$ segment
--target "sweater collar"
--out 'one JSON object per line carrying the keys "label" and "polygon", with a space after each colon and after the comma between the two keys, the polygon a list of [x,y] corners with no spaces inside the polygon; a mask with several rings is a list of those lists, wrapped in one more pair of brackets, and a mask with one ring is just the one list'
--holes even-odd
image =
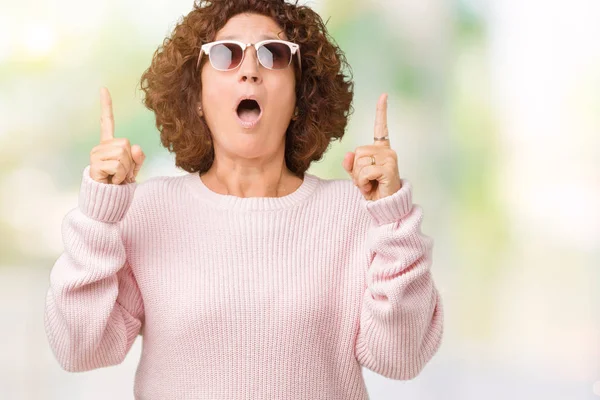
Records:
{"label": "sweater collar", "polygon": [[206,186],[202,180],[198,172],[193,172],[185,174],[184,179],[188,188],[199,198],[209,202],[215,207],[220,209],[241,210],[249,211],[254,210],[265,211],[265,210],[288,209],[293,207],[307,198],[314,192],[319,183],[319,177],[305,172],[302,184],[293,192],[287,195],[279,197],[240,197],[232,195],[221,194],[213,191]]}

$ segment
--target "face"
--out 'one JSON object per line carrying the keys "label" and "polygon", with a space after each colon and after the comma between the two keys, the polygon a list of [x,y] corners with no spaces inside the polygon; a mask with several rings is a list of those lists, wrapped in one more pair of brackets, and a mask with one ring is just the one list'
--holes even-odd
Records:
{"label": "face", "polygon": [[[243,61],[236,69],[228,71],[220,71],[213,68],[208,60],[208,55],[202,54],[205,59],[201,73],[202,94],[201,98],[204,117],[212,134],[215,147],[230,154],[248,158],[267,156],[282,149],[285,143],[284,136],[296,105],[294,65],[296,54],[288,67],[280,70],[271,70],[259,65],[255,48],[251,46],[246,48]],[[270,17],[254,14],[240,14],[231,18],[217,34],[214,40],[232,39],[247,43],[255,43],[267,39],[275,39],[288,40],[279,25]],[[247,112],[243,110],[245,103],[239,108],[240,99],[247,96],[254,96],[260,106],[260,119],[251,127],[244,120],[255,121],[259,111]]]}

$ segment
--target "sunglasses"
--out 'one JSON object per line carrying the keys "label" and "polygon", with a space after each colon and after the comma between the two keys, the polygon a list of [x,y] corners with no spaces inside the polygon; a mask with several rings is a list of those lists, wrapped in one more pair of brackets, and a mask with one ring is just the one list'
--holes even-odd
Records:
{"label": "sunglasses", "polygon": [[290,65],[293,55],[297,53],[298,64],[301,71],[301,63],[299,45],[288,41],[274,39],[261,41],[254,44],[241,42],[232,40],[224,40],[208,43],[201,46],[201,50],[197,62],[197,68],[203,54],[208,54],[210,62],[213,68],[220,71],[229,71],[238,67],[243,61],[247,47],[253,46],[256,50],[258,62],[267,69],[276,70],[285,69]]}

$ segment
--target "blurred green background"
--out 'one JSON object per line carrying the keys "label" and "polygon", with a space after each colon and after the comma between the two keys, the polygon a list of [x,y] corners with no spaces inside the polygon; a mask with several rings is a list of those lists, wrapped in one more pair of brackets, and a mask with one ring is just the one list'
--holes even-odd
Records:
{"label": "blurred green background", "polygon": [[[324,178],[348,178],[341,165],[344,154],[372,141],[376,101],[382,92],[389,93],[388,119],[392,146],[398,153],[401,176],[414,183],[414,200],[424,208],[423,232],[434,238],[433,273],[443,298],[446,316],[444,340],[440,351],[416,379],[409,382],[393,381],[364,370],[370,396],[374,399],[600,399],[600,5],[597,0],[577,0],[569,2],[456,0],[443,2],[396,0],[323,0],[304,2],[319,12],[351,65],[355,83],[354,111],[343,141],[333,143],[324,160],[313,165],[309,172]],[[76,205],[82,171],[89,162],[89,152],[99,141],[99,88],[106,85],[111,91],[116,124],[115,134],[141,146],[147,156],[137,182],[159,175],[179,175],[171,155],[160,144],[153,114],[142,106],[138,81],[156,49],[182,16],[191,10],[193,1],[146,2],[131,0],[92,2],[61,0],[43,2],[2,0],[0,19],[0,279],[0,399],[132,399],[133,378],[141,350],[140,337],[122,365],[79,374],[62,371],[50,351],[43,328],[43,311],[50,270],[63,249],[60,227],[64,215]]]}

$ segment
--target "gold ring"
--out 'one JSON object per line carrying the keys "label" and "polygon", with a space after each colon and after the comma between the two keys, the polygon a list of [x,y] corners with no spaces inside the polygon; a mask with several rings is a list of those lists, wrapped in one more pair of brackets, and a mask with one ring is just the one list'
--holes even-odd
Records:
{"label": "gold ring", "polygon": [[389,140],[389,135],[387,135],[383,137],[374,137],[374,140],[377,141]]}
{"label": "gold ring", "polygon": [[375,165],[375,159],[373,155],[369,156],[371,157],[371,165]]}

